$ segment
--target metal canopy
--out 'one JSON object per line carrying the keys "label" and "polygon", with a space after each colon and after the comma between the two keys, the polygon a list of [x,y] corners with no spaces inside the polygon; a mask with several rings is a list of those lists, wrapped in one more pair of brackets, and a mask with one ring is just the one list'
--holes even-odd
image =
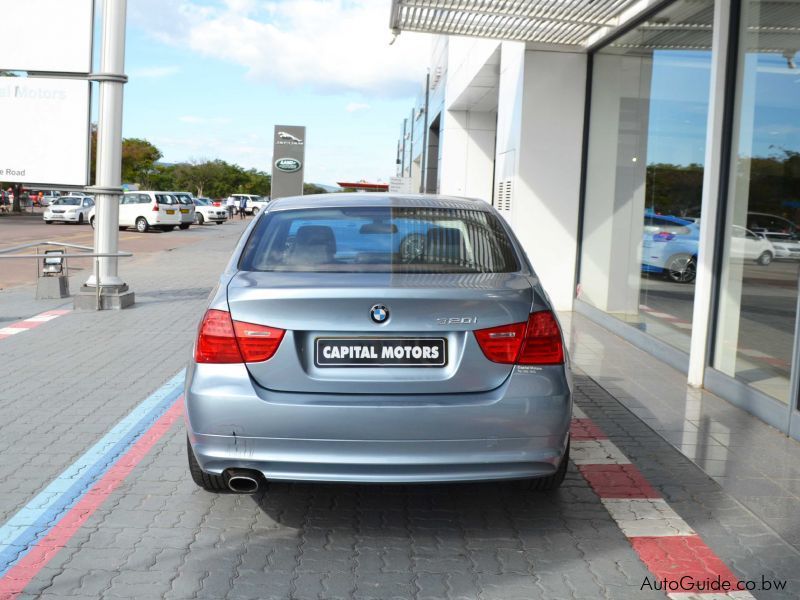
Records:
{"label": "metal canopy", "polygon": [[409,31],[471,36],[516,41],[582,46],[597,32],[619,26],[621,13],[640,0],[392,0],[391,28],[396,32]]}

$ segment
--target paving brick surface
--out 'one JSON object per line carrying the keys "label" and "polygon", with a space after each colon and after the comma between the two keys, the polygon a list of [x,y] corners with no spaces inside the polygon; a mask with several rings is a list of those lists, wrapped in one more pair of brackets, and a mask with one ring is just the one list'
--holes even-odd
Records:
{"label": "paving brick surface", "polygon": [[[640,589],[649,572],[602,501],[572,463],[561,490],[547,494],[527,492],[514,483],[414,486],[272,484],[255,496],[207,494],[192,483],[187,470],[184,427],[176,424],[26,588],[21,598],[238,599],[365,599],[553,600],[665,598],[662,592]],[[2,344],[6,374],[0,382],[0,515],[5,520],[138,403],[184,365],[205,300],[235,243],[239,230],[233,224],[211,230],[203,244],[179,249],[137,264],[125,273],[137,293],[137,308],[119,313],[74,313]],[[628,459],[632,465],[602,465],[620,471],[618,476],[597,481],[638,493],[638,504],[626,504],[625,525],[635,530],[641,520],[660,520],[669,528],[695,531],[739,579],[788,579],[787,593],[753,593],[757,598],[797,598],[800,593],[800,557],[795,549],[587,376],[577,373],[575,401]],[[60,370],[57,377],[44,376],[43,364],[61,363],[67,355],[77,368]],[[577,459],[595,460],[607,450],[603,444],[585,444]],[[648,501],[648,489],[657,490],[670,508]],[[663,542],[653,541],[653,555],[663,552]],[[593,430],[584,422],[584,438],[592,438]]]}

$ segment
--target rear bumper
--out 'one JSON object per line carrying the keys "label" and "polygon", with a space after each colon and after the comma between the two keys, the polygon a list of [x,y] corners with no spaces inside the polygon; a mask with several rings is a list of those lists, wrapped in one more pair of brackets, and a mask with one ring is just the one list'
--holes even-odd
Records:
{"label": "rear bumper", "polygon": [[[254,386],[244,365],[191,365],[186,375],[186,421],[190,443],[203,471],[219,474],[233,467],[259,470],[267,479],[375,483],[479,481],[547,476],[555,471],[565,451],[571,413],[570,383],[561,367],[543,368],[548,374],[514,373],[503,386],[488,393],[451,396],[360,396],[291,394],[271,392]],[[549,380],[551,394],[532,396],[531,389],[542,389],[542,376]]]}

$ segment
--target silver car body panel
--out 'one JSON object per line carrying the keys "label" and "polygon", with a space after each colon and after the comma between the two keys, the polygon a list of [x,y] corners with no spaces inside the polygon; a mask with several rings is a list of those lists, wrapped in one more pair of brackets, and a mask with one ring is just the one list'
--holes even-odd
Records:
{"label": "silver car body panel", "polygon": [[[258,469],[267,479],[370,482],[438,482],[536,477],[554,473],[566,449],[571,412],[571,381],[566,353],[564,366],[516,366],[490,362],[484,355],[472,331],[526,320],[531,312],[550,309],[550,303],[512,232],[503,224],[517,254],[520,269],[514,273],[444,274],[241,272],[237,269],[244,245],[259,221],[280,210],[351,206],[445,207],[495,212],[483,201],[426,196],[359,195],[336,194],[276,200],[247,227],[209,303],[209,307],[230,312],[233,319],[287,330],[275,356],[265,362],[244,364],[198,364],[191,360],[186,377],[186,423],[191,446],[203,471],[219,474],[230,468]],[[442,368],[318,367],[313,362],[314,340],[320,337],[392,337],[397,336],[446,338],[449,362]],[[391,308],[391,319],[379,325],[369,319],[369,308],[378,303]]]}

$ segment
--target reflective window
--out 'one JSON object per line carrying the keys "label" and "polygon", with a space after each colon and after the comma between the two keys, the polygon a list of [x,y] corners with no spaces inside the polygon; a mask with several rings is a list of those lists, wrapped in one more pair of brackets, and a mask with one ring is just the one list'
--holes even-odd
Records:
{"label": "reflective window", "polygon": [[629,323],[688,353],[691,332],[710,81],[713,0],[687,1],[679,0],[594,55],[588,164],[580,281],[578,297],[607,313]]}
{"label": "reflective window", "polygon": [[782,31],[800,21],[800,4],[777,5],[773,3],[750,0],[742,3],[740,41],[726,226],[723,232],[725,245],[717,321],[717,335],[713,363],[714,367],[783,402],[788,401],[790,368],[794,339],[800,263],[800,242],[797,225],[800,220],[800,72],[797,68],[799,42],[796,34],[789,35]]}

